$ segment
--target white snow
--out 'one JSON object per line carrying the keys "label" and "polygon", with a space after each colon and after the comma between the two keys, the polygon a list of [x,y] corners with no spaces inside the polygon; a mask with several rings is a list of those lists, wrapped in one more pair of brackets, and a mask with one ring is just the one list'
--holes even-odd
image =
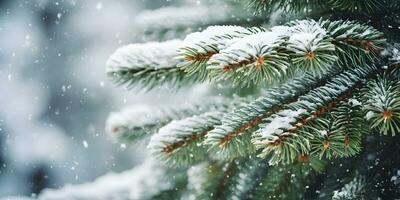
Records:
{"label": "white snow", "polygon": [[316,21],[312,20],[302,20],[300,21],[296,21],[294,26],[290,29],[291,34],[289,40],[290,46],[294,47],[296,49],[308,50],[315,51],[315,50],[319,45],[319,44],[326,34],[326,30],[321,27]]}
{"label": "white snow", "polygon": [[[221,50],[219,53],[212,56],[208,64],[213,64],[217,63],[219,67],[223,67],[227,64],[232,64],[239,63],[242,61],[262,56],[261,54],[266,54],[270,50],[272,51],[274,47],[277,47],[282,44],[283,41],[281,33],[269,32],[262,32],[246,36],[236,41],[231,45],[225,49]],[[260,49],[264,49],[266,52],[260,52]],[[262,47],[269,47],[266,49]]]}
{"label": "white snow", "polygon": [[272,141],[276,140],[278,136],[284,133],[284,130],[293,127],[294,123],[299,119],[299,117],[308,112],[304,109],[299,109],[297,110],[286,110],[282,111],[279,113],[274,115],[273,119],[267,125],[261,129],[261,133],[260,133],[263,138],[267,140]]}
{"label": "white snow", "polygon": [[319,133],[322,137],[326,137],[328,134],[329,133],[325,130],[320,130],[318,131]]}
{"label": "white snow", "polygon": [[316,21],[309,19],[308,20],[304,20],[296,21],[295,22],[293,27],[291,27],[291,31],[294,33],[313,33],[315,34],[326,35],[326,30],[319,25]]}
{"label": "white snow", "polygon": [[141,44],[132,44],[124,46],[116,50],[114,54],[108,59],[107,64],[107,72],[112,72],[117,71],[121,69],[135,69],[150,68],[154,69],[167,68],[175,67],[178,63],[178,60],[174,59],[177,55],[177,47],[181,44],[181,40],[169,40],[171,41],[159,42],[153,42]]}
{"label": "white snow", "polygon": [[318,33],[300,32],[298,33],[294,33],[294,34],[290,36],[289,41],[290,45],[296,48],[304,50],[315,51],[321,41],[322,39],[323,41],[323,35],[322,35]]}
{"label": "white snow", "polygon": [[110,173],[98,178],[92,182],[76,185],[67,185],[60,189],[55,190],[49,189],[44,190],[38,198],[42,200],[62,200],[66,199],[73,200],[97,200],[120,199],[142,200],[149,199],[162,191],[170,189],[174,187],[174,184],[167,177],[166,171],[160,166],[158,166],[153,160],[147,160],[146,162],[130,170],[120,173]]}
{"label": "white snow", "polygon": [[361,102],[354,98],[350,98],[352,99],[349,99],[349,103],[353,106],[358,106],[362,105]]}
{"label": "white snow", "polygon": [[375,116],[375,113],[371,111],[368,111],[365,116],[366,121],[367,120],[371,120],[370,119]]}

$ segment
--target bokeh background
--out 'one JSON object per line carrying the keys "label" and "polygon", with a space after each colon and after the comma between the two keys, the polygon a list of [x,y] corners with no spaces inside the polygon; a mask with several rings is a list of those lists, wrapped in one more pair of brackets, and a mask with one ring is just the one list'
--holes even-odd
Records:
{"label": "bokeh background", "polygon": [[[109,113],[114,110],[118,110],[126,105],[143,102],[158,102],[161,98],[164,103],[173,100],[167,97],[171,92],[165,90],[154,93],[136,93],[113,85],[105,73],[105,62],[117,47],[142,40],[133,19],[142,10],[159,8],[183,3],[178,0],[18,0],[0,0],[0,197],[17,196],[34,196],[45,188],[59,188],[66,184],[75,184],[92,181],[96,178],[111,171],[118,172],[131,168],[141,161],[145,155],[134,149],[144,147],[132,147],[116,143],[104,133],[104,124]],[[197,1],[184,1],[193,4],[200,3]]]}

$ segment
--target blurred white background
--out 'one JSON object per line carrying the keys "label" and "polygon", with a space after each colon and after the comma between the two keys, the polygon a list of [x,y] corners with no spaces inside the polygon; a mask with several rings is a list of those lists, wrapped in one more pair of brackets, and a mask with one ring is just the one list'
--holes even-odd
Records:
{"label": "blurred white background", "polygon": [[181,4],[183,1],[139,0],[25,0],[0,0],[0,197],[19,195],[31,196],[38,193],[44,188],[58,188],[68,183],[72,184],[92,181],[97,177],[111,171],[119,172],[131,168],[144,157],[132,147],[114,143],[104,132],[104,124],[108,114],[112,111],[137,102],[153,103],[162,98],[165,103],[168,91],[157,91],[153,93],[136,93],[113,85],[105,73],[105,62],[116,48],[125,44],[141,41],[140,30],[136,30],[133,18],[141,10],[158,8],[163,6]]}

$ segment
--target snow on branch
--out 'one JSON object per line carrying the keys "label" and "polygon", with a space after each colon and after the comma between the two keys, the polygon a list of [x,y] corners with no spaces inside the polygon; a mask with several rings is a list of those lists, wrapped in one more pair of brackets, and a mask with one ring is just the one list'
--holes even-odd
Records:
{"label": "snow on branch", "polygon": [[116,139],[126,141],[136,141],[142,138],[155,132],[159,128],[166,124],[172,120],[204,112],[209,109],[213,108],[213,105],[217,104],[218,100],[215,102],[210,104],[200,105],[189,104],[185,104],[179,107],[173,106],[168,106],[164,107],[152,105],[140,104],[133,105],[125,108],[118,112],[112,112],[109,116],[106,123],[106,132]]}
{"label": "snow on branch", "polygon": [[378,130],[379,134],[387,135],[389,134],[394,136],[399,133],[400,129],[399,122],[400,124],[400,82],[397,76],[395,80],[391,80],[386,77],[380,77],[379,79],[369,82],[365,91],[365,95],[363,99],[364,104],[365,118],[370,124],[371,130]]}
{"label": "snow on branch", "polygon": [[203,160],[207,153],[207,149],[205,149],[201,143],[208,132],[214,128],[214,126],[220,124],[220,120],[224,114],[223,112],[212,111],[178,121],[173,121],[159,130],[159,132],[153,135],[148,146],[150,148],[153,155],[162,162],[171,166],[187,166],[197,161]]}
{"label": "snow on branch", "polygon": [[165,191],[172,190],[175,186],[175,180],[169,175],[165,169],[158,165],[153,160],[149,160],[130,170],[120,173],[110,173],[100,177],[90,183],[86,183],[77,185],[68,185],[58,190],[46,189],[40,194],[39,199],[44,200],[63,200],[67,199],[72,200],[98,200],[121,199],[143,200],[150,199],[155,196],[156,196]]}
{"label": "snow on branch", "polygon": [[310,146],[309,142],[310,136],[308,132],[299,132],[305,125],[322,116],[328,111],[338,106],[341,101],[353,95],[355,90],[362,86],[362,81],[377,72],[377,68],[373,67],[364,67],[347,71],[338,75],[332,79],[326,84],[311,91],[307,94],[299,97],[297,101],[287,105],[283,110],[275,114],[264,120],[264,124],[260,125],[261,128],[253,135],[253,142],[258,149],[262,149],[261,156],[271,155],[270,164],[285,163],[292,163],[295,158],[300,154],[308,154],[310,150]]}
{"label": "snow on branch", "polygon": [[[212,149],[217,151],[222,157],[233,158],[247,155],[251,153],[255,152],[254,145],[250,142],[251,136],[251,132],[266,118],[280,111],[283,107],[285,105],[296,101],[299,96],[304,95],[311,89],[323,85],[326,79],[315,78],[312,74],[306,74],[304,75],[293,79],[281,85],[266,90],[263,95],[259,98],[236,108],[223,117],[221,121],[221,125],[215,127],[206,137],[205,143],[211,145]],[[331,71],[330,75],[334,75],[335,73]]]}
{"label": "snow on branch", "polygon": [[132,44],[121,47],[115,51],[115,53],[108,59],[107,64],[107,72],[117,72],[120,70],[124,70],[128,69],[132,70],[151,69],[174,68],[178,64],[178,60],[174,59],[178,53],[176,51],[181,42],[180,40],[171,40],[164,42],[153,42],[141,44]]}
{"label": "snow on branch", "polygon": [[183,71],[176,67],[180,60],[174,59],[177,55],[177,48],[183,42],[179,40],[169,40],[171,41],[159,42],[154,42],[142,44],[131,44],[117,49],[113,55],[107,60],[107,73],[116,83],[131,86],[148,89],[161,85],[165,83],[174,86],[184,85],[188,83],[196,82],[196,79],[187,79]]}
{"label": "snow on branch", "polygon": [[215,80],[227,80],[236,85],[241,84],[247,85],[273,82],[291,77],[299,71],[311,72],[315,75],[322,76],[336,64],[342,67],[357,65],[367,65],[377,57],[386,43],[383,34],[370,26],[349,21],[307,20],[293,21],[284,26],[277,26],[268,30],[253,28],[247,28],[235,26],[213,26],[203,31],[188,35],[178,51],[178,58],[183,61],[177,65],[190,74],[198,77],[202,80],[209,78]]}
{"label": "snow on branch", "polygon": [[258,28],[246,28],[238,26],[211,26],[206,29],[202,31],[189,34],[184,40],[178,51],[178,58],[184,61],[179,64],[179,67],[183,69],[191,75],[198,76],[203,80],[207,77],[206,68],[206,63],[212,56],[228,46],[234,41],[238,38],[253,34],[262,30]]}
{"label": "snow on branch", "polygon": [[318,10],[343,11],[355,12],[356,13],[362,12],[369,13],[373,13],[381,11],[392,6],[396,5],[396,0],[338,0],[328,0],[324,1],[318,0],[267,0],[269,1],[261,0],[248,0],[250,7],[254,9],[255,13],[271,13],[279,9],[288,12],[305,12],[307,13],[314,10]]}
{"label": "snow on branch", "polygon": [[305,134],[309,133],[314,136],[310,140],[311,150],[311,154],[318,155],[319,159],[327,158],[328,159],[353,156],[360,152],[362,147],[361,143],[362,137],[366,130],[361,110],[361,104],[355,99],[349,99],[349,101],[343,101],[339,106],[320,118],[316,119],[313,123],[306,126],[301,132],[307,132],[300,134]]}

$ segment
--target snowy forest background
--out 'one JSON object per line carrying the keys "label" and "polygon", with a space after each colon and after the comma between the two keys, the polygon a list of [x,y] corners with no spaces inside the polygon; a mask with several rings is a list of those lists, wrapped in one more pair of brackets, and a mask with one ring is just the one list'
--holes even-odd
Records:
{"label": "snowy forest background", "polygon": [[105,62],[110,54],[121,45],[140,41],[142,33],[133,19],[143,10],[185,4],[200,4],[196,1],[158,0],[145,1],[119,0],[87,0],[83,1],[77,0],[0,0],[0,137],[0,197],[15,196],[30,196],[38,193],[45,188],[58,188],[66,184],[74,184],[92,181],[97,177],[111,171],[120,172],[131,168],[143,159],[142,151],[135,151],[131,148],[141,148],[145,145],[133,147],[114,143],[104,132],[105,121],[110,111],[119,109],[125,105],[140,103],[162,102],[167,103],[178,100],[168,96],[170,92],[166,90],[149,93],[133,94],[125,89],[115,87],[105,75]]}

